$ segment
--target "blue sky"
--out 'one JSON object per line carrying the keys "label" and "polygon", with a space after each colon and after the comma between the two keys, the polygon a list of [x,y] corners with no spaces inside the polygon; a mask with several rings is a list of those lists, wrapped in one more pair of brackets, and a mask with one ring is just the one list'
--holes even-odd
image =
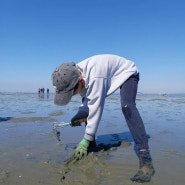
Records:
{"label": "blue sky", "polygon": [[53,91],[51,79],[51,75],[54,69],[63,62],[71,61],[78,62],[93,55],[107,53],[116,54],[134,61],[139,69],[141,76],[139,87],[139,92],[156,93],[185,93],[185,8],[185,0],[0,0],[0,85],[0,92],[36,92],[39,87],[49,88]]}

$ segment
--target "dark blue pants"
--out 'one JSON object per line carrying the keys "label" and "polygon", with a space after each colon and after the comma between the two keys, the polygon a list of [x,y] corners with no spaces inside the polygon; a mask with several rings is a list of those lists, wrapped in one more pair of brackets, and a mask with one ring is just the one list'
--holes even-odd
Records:
{"label": "dark blue pants", "polygon": [[139,79],[139,74],[136,76],[132,76],[120,87],[120,91],[121,101],[122,111],[126,120],[126,122],[128,126],[134,140],[136,147],[136,148],[139,152],[141,149],[146,149],[149,153],[148,139],[143,122],[135,103],[137,92],[138,83]]}

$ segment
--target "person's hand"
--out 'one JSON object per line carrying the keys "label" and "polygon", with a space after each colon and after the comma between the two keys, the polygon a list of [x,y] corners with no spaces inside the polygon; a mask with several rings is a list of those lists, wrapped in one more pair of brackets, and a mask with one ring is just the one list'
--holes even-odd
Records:
{"label": "person's hand", "polygon": [[73,156],[76,160],[80,160],[87,156],[87,152],[89,145],[89,140],[88,140],[84,138],[78,145],[74,152]]}
{"label": "person's hand", "polygon": [[77,126],[81,126],[81,123],[86,121],[87,116],[88,118],[88,113],[84,111],[79,111],[71,120],[71,126],[73,127]]}

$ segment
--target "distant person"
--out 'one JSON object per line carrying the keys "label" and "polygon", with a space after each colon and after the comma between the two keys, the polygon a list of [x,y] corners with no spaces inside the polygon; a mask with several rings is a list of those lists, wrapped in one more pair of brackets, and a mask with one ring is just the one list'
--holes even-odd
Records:
{"label": "distant person", "polygon": [[86,156],[90,143],[94,141],[95,137],[102,114],[104,106],[105,98],[120,88],[120,96],[122,111],[135,143],[139,159],[139,170],[131,179],[132,181],[141,182],[147,182],[151,180],[151,177],[155,172],[152,161],[148,144],[148,139],[143,122],[135,103],[139,78],[139,73],[137,68],[133,62],[117,55],[105,54],[103,55],[97,55],[86,59],[76,64],[72,62],[64,63],[55,69],[52,75],[53,86],[54,86],[56,93],[54,103],[58,105],[65,105],[69,103],[73,95],[80,94],[84,100],[77,113],[71,120],[71,126],[79,126],[81,122],[75,122],[81,118],[87,118],[87,125],[85,129],[84,137],[77,147],[74,152],[74,159],[79,160]]}
{"label": "distant person", "polygon": [[39,95],[41,93],[41,89],[39,87],[38,91]]}
{"label": "distant person", "polygon": [[49,88],[47,88],[47,93],[49,93]]}

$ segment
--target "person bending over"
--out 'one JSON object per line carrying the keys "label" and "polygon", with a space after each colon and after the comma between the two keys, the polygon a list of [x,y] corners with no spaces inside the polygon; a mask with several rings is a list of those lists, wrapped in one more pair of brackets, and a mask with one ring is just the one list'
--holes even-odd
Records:
{"label": "person bending over", "polygon": [[135,63],[120,56],[109,54],[102,54],[90,57],[76,64],[73,62],[67,62],[62,64],[53,71],[52,78],[53,85],[56,92],[54,100],[54,103],[58,105],[64,105],[68,104],[74,95],[79,94],[82,96],[82,103],[78,110],[77,114],[71,119],[71,126],[79,126],[80,124],[79,119],[83,118],[87,118],[84,137],[78,145],[73,154],[75,159],[79,160],[86,156],[89,146],[95,139],[95,137],[102,114],[106,97],[110,95],[120,88],[120,101],[123,114],[136,146],[139,160],[139,169],[135,175],[131,179],[132,181],[141,182],[146,182],[150,181],[155,172],[153,165],[148,143],[148,139],[143,122],[135,103],[139,78],[139,73]]}

